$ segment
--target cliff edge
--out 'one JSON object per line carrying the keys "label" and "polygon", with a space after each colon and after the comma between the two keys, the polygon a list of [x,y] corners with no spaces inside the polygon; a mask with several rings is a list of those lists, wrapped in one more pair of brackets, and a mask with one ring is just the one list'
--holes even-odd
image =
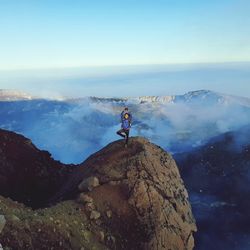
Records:
{"label": "cliff edge", "polygon": [[[188,199],[188,195],[174,160],[167,152],[143,138],[135,137],[130,140],[129,148],[125,148],[121,140],[113,142],[91,156],[84,162],[78,166],[66,165],[57,162],[56,167],[61,174],[57,176],[56,191],[52,192],[50,197],[46,194],[47,208],[33,209],[25,205],[12,201],[16,197],[6,196],[6,192],[0,194],[6,197],[0,197],[0,214],[5,217],[6,222],[0,235],[0,244],[11,249],[51,249],[148,249],[152,250],[169,249],[194,249],[193,233],[197,230]],[[3,158],[4,151],[0,142],[0,151],[2,155],[0,163],[0,170],[4,166],[10,165],[7,157]],[[15,137],[14,133],[2,132],[7,136]],[[8,184],[8,177],[2,171],[2,176]],[[49,160],[45,157],[47,162],[55,163],[53,159]],[[39,164],[39,171],[43,169],[43,164]],[[41,185],[37,191],[44,192]],[[28,203],[32,204],[32,195]],[[42,180],[46,181],[44,175]]]}

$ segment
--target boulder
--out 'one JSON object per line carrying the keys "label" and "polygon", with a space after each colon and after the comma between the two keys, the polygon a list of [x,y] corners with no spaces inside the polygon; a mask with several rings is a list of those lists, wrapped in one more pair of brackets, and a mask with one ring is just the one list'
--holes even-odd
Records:
{"label": "boulder", "polygon": [[94,199],[84,193],[81,193],[79,196],[78,201],[83,204],[89,203],[93,203],[94,201],[92,200]]}
{"label": "boulder", "polygon": [[82,181],[79,185],[78,187],[80,191],[81,191],[85,192],[90,191],[94,188],[100,185],[99,183],[99,179],[96,177],[92,176],[88,178],[83,180]]}

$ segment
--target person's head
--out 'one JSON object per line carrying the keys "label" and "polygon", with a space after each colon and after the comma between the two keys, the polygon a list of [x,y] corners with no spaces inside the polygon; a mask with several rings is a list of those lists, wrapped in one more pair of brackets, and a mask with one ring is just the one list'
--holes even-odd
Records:
{"label": "person's head", "polygon": [[123,109],[126,111],[128,111],[128,107],[127,106]]}

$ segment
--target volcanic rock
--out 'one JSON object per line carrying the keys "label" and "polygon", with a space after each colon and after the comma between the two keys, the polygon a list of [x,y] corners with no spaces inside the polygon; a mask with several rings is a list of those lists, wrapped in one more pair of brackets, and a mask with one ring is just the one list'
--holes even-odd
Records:
{"label": "volcanic rock", "polygon": [[[0,196],[0,206],[2,214],[8,216],[13,215],[21,220],[9,220],[0,236],[0,241],[4,247],[15,249],[96,249],[152,250],[165,249],[191,250],[194,246],[193,234],[196,230],[195,220],[192,215],[187,193],[175,162],[171,156],[160,147],[143,138],[137,137],[130,139],[128,148],[124,148],[124,142],[120,140],[112,143],[90,157],[84,162],[77,166],[67,165],[54,161],[47,152],[38,150],[31,142],[22,136],[6,131],[0,130],[0,177],[3,181],[0,185],[0,194],[11,199]],[[33,210],[26,206],[13,201],[10,199],[18,200],[33,207],[37,207],[39,198],[42,198],[41,209]],[[97,232],[103,232],[102,236]]]}
{"label": "volcanic rock", "polygon": [[[193,234],[196,230],[195,222],[193,218],[187,192],[180,177],[178,169],[172,157],[159,147],[142,138],[131,138],[129,147],[124,149],[122,141],[112,143],[89,158],[78,170],[78,175],[82,175],[87,179],[91,176],[96,176],[100,181],[100,185],[87,194],[93,198],[98,211],[105,214],[108,208],[112,215],[111,222],[109,221],[112,232],[116,239],[116,245],[121,249],[192,249],[194,246]],[[116,181],[116,185],[112,184]]]}
{"label": "volcanic rock", "polygon": [[88,178],[83,180],[78,186],[79,190],[82,191],[90,191],[94,188],[98,186],[99,186],[99,179],[96,177],[92,176]]}
{"label": "volcanic rock", "polygon": [[100,218],[101,214],[97,211],[93,210],[90,215],[90,219],[92,220],[96,220]]}

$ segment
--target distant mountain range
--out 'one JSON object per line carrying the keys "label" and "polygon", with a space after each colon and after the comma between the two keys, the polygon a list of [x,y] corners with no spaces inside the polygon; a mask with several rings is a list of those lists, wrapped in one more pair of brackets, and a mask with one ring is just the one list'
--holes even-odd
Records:
{"label": "distant mountain range", "polygon": [[89,154],[93,153],[117,137],[115,133],[120,127],[119,115],[125,105],[129,107],[133,115],[133,125],[131,135],[145,136],[155,143],[160,145],[165,149],[173,153],[177,153],[189,151],[208,142],[210,138],[226,132],[235,130],[249,123],[250,111],[250,99],[226,95],[206,90],[194,91],[183,95],[171,96],[146,96],[135,98],[109,98],[87,97],[72,99],[55,100],[38,98],[18,91],[12,91],[2,90],[0,96],[0,127],[6,129],[21,133],[32,139],[37,146],[50,151],[55,158],[66,163],[78,163],[85,159]]}
{"label": "distant mountain range", "polygon": [[[101,102],[120,103],[124,103],[128,102],[135,103],[181,103],[179,102],[192,103],[201,102],[211,104],[223,104],[227,105],[234,104],[238,104],[244,106],[250,107],[250,98],[229,95],[223,94],[216,92],[208,90],[200,90],[196,91],[191,91],[183,95],[156,96],[143,96],[132,98],[129,97],[125,98],[105,98],[95,97],[71,98],[67,98],[53,99],[59,101],[75,101],[73,102],[82,101],[88,99],[94,102]],[[43,99],[37,96],[33,96],[24,92],[16,90],[6,90],[0,89],[0,101],[30,100]]]}
{"label": "distant mountain range", "polygon": [[244,106],[250,107],[250,99],[245,97],[241,97],[223,94],[207,90],[200,90],[196,91],[192,91],[187,93],[183,95],[161,96],[143,96],[136,98],[98,98],[94,97],[90,99],[97,101],[116,102],[125,102],[146,103],[198,103],[198,105],[201,101],[203,104],[223,104],[227,105],[234,104],[238,104]]}
{"label": "distant mountain range", "polygon": [[0,101],[9,101],[26,100],[30,100],[35,98],[30,95],[26,93],[20,91],[14,90],[6,90],[0,89]]}

